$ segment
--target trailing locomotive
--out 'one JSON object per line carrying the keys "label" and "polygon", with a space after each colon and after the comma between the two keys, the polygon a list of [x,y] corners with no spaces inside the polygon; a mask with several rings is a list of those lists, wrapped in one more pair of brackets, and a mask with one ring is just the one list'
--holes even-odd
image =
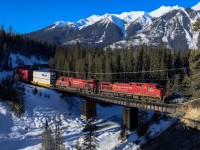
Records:
{"label": "trailing locomotive", "polygon": [[86,79],[74,78],[70,77],[60,76],[56,81],[55,86],[56,88],[61,89],[75,89],[82,92],[83,91],[91,93],[96,93],[97,91],[98,84],[99,82],[98,80],[90,79]]}
{"label": "trailing locomotive", "polygon": [[51,71],[45,70],[34,70],[34,71],[28,66],[25,66],[21,67],[17,67],[14,71],[14,76],[18,76],[18,79],[22,81],[31,82],[31,83],[47,87],[54,87],[58,89],[69,90],[76,90],[80,92],[85,92],[89,93],[100,94],[116,96],[131,97],[141,99],[145,98],[150,99],[161,102],[166,96],[166,93],[164,88],[160,88],[158,84],[154,83],[139,83],[133,82],[127,83],[123,83],[113,82],[115,83],[107,82],[101,82],[97,80],[93,79],[85,79],[77,78],[62,76],[56,77],[56,73]]}

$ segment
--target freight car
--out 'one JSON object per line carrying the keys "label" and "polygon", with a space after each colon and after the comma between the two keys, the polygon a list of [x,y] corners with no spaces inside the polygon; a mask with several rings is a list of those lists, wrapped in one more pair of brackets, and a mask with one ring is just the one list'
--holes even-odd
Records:
{"label": "freight car", "polygon": [[47,87],[53,87],[55,85],[56,79],[56,73],[54,72],[42,70],[34,70],[33,73],[33,80],[31,81],[34,85],[35,84]]}
{"label": "freight car", "polygon": [[33,73],[32,69],[30,65],[25,65],[27,66],[19,66],[14,69],[14,72],[13,77],[17,80],[19,80],[27,82],[32,81],[33,77]]}
{"label": "freight car", "polygon": [[35,84],[47,87],[54,87],[58,89],[71,90],[75,90],[80,92],[84,92],[97,94],[101,94],[113,96],[130,97],[141,99],[145,99],[146,98],[154,101],[158,101],[160,102],[167,96],[164,88],[160,88],[158,84],[154,83],[137,83],[133,82],[129,83],[122,83],[114,82],[116,83],[106,82],[99,82],[98,80],[92,79],[85,79],[69,77],[64,76],[56,77],[56,73],[51,71],[45,70],[47,71],[41,71],[35,70],[33,71],[27,67],[19,67],[14,70],[14,74],[16,74],[20,77],[17,79],[24,81],[28,81],[34,84]]}

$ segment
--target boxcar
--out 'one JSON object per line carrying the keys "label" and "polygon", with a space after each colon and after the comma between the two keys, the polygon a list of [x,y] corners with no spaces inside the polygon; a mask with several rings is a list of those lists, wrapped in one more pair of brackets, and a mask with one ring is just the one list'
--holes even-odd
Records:
{"label": "boxcar", "polygon": [[28,65],[26,66],[19,66],[14,69],[14,71],[13,75],[16,76],[17,80],[25,81],[28,82],[32,81],[33,77],[33,73],[31,68],[32,67]]}
{"label": "boxcar", "polygon": [[37,70],[33,71],[33,79],[32,83],[44,86],[50,87],[54,85],[56,80],[56,73],[54,72],[38,70],[36,71]]}
{"label": "boxcar", "polygon": [[28,82],[32,81],[33,79],[33,71],[31,70],[23,69],[21,73],[21,80]]}

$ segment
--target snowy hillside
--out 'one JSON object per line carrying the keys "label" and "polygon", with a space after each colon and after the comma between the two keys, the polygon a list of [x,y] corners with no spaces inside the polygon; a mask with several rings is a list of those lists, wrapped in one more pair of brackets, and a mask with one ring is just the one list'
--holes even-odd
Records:
{"label": "snowy hillside", "polygon": [[[12,67],[15,68],[17,66],[19,66],[19,64],[24,64],[28,65],[39,64],[48,64],[48,62],[46,61],[44,61],[40,59],[40,60],[37,58],[33,56],[30,58],[28,58],[22,55],[16,54],[12,54],[11,52],[10,57],[10,58],[12,62]],[[14,71],[2,71],[4,72],[0,72],[0,81],[2,78],[6,78],[8,76],[12,76],[13,72]]]}
{"label": "snowy hillside", "polygon": [[30,58],[28,58],[22,55],[16,54],[12,54],[11,52],[10,57],[12,61],[12,67],[15,67],[19,65],[19,63],[22,63],[23,65],[23,63],[27,65],[40,64],[46,64],[49,62],[45,61],[41,60],[43,59],[39,59],[33,56]]}
{"label": "snowy hillside", "polygon": [[[37,87],[38,92],[35,96],[32,91],[36,86],[20,83],[25,86],[26,91],[25,102],[25,113],[19,118],[12,112],[8,104],[4,101],[0,101],[0,149],[4,150],[8,149],[9,150],[19,149],[28,150],[37,150],[41,148],[42,138],[42,133],[43,133],[46,120],[48,121],[54,135],[55,127],[54,123],[55,117],[60,116],[61,120],[61,124],[62,136],[64,141],[65,147],[69,149],[73,149],[78,139],[84,134],[83,129],[86,124],[84,120],[80,119],[80,107],[81,99],[76,97],[71,97],[67,96],[63,98],[61,98],[59,93],[45,88]],[[118,139],[120,131],[120,127],[122,120],[122,111],[123,107],[121,106],[110,105],[105,107],[97,104],[97,115],[96,119],[94,123],[98,126],[103,128],[96,131],[99,142],[98,150],[108,150],[113,149],[117,150],[128,149],[136,149],[146,142],[145,136],[138,136],[135,130],[131,131],[127,140],[122,142]],[[152,124],[147,131],[151,138],[159,135],[163,131],[175,120],[170,119],[166,121],[161,120],[159,124]],[[5,72],[0,74],[0,76],[4,76]],[[152,110],[149,116],[153,114]]]}

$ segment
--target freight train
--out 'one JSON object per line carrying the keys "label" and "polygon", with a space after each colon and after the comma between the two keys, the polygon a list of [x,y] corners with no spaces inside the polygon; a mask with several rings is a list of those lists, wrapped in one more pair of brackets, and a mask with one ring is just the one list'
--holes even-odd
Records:
{"label": "freight train", "polygon": [[108,95],[112,96],[125,97],[131,97],[141,99],[148,99],[159,102],[163,102],[167,95],[164,88],[159,87],[159,85],[155,83],[138,83],[134,82],[126,83],[113,82],[115,83],[109,82],[100,82],[99,80],[91,79],[84,79],[71,77],[61,76],[56,77],[56,72],[51,71],[47,70],[34,70],[29,66],[22,66],[14,69],[14,77],[21,81],[31,82],[31,83],[47,87],[53,87],[58,89],[67,90],[76,90],[80,92],[84,92],[91,93]]}

